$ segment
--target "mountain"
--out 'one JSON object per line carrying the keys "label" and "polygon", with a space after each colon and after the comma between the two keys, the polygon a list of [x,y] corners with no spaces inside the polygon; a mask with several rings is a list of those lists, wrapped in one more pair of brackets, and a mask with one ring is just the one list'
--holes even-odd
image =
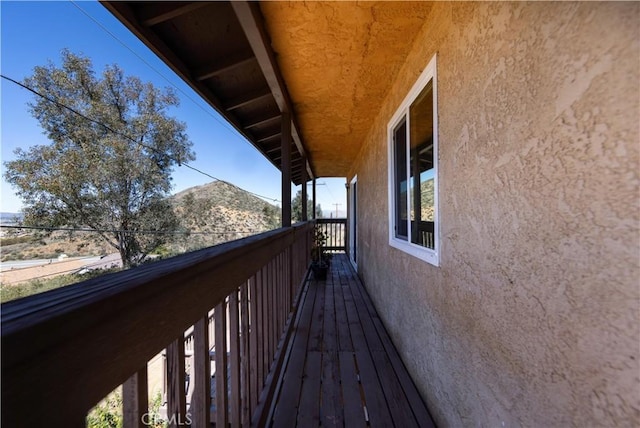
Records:
{"label": "mountain", "polygon": [[279,227],[280,223],[280,208],[265,201],[237,187],[222,181],[217,181],[207,184],[190,188],[180,192],[171,197],[171,201],[184,229],[188,230],[191,234],[176,237],[169,245],[172,251],[179,252],[188,251],[252,235]]}
{"label": "mountain", "polygon": [[[280,227],[280,208],[269,203],[233,185],[218,181],[190,188],[171,196],[169,199],[182,223],[181,230],[186,233],[173,235],[159,252],[166,254],[176,254],[186,252],[263,232]],[[63,253],[71,257],[103,255],[117,251],[95,233],[82,232],[10,230],[0,232],[0,245],[2,249],[1,261],[42,258],[54,258]],[[2,213],[2,223],[7,224],[14,219],[15,213]]]}
{"label": "mountain", "polygon": [[421,182],[421,221],[434,221],[434,179],[430,179],[425,182]]}

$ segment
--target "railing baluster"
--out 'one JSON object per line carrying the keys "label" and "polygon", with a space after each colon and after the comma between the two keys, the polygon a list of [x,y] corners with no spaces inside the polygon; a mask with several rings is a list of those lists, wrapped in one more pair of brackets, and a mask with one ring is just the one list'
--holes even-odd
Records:
{"label": "railing baluster", "polygon": [[280,303],[282,292],[280,286],[281,279],[280,276],[280,255],[277,255],[275,260],[274,273],[274,287],[276,295],[274,302],[274,313],[276,316],[276,323],[274,333],[274,347],[273,352],[275,356],[277,350],[278,340],[281,331],[282,323],[280,307]]}
{"label": "railing baluster", "polygon": [[239,312],[238,291],[235,291],[229,295],[229,340],[230,362],[230,382],[231,386],[230,395],[230,419],[232,427],[240,427],[240,337]]}
{"label": "railing baluster", "polygon": [[250,415],[252,415],[257,405],[258,395],[258,378],[259,353],[258,346],[258,302],[256,286],[257,279],[255,275],[249,280],[249,311],[250,331],[249,352],[250,356],[249,363],[249,376],[250,380],[249,384],[250,398]]}
{"label": "railing baluster", "polygon": [[148,425],[144,423],[145,419],[145,415],[148,415],[148,393],[147,370],[147,365],[146,365],[124,382],[123,387],[123,428],[142,428]]}
{"label": "railing baluster", "polygon": [[266,327],[264,313],[264,300],[265,300],[263,284],[263,269],[260,269],[256,275],[257,284],[256,287],[256,296],[257,314],[256,318],[257,344],[257,370],[258,378],[257,389],[261,390],[264,384],[264,365],[265,345]]}
{"label": "railing baluster", "polygon": [[182,334],[168,346],[166,351],[167,355],[167,381],[168,385],[167,396],[167,416],[170,428],[177,427],[180,422],[184,423],[186,420],[186,406],[185,383],[185,362],[184,339]]}
{"label": "railing baluster", "polygon": [[241,425],[245,427],[249,425],[251,416],[250,409],[250,377],[249,379],[250,345],[249,314],[249,295],[248,297],[250,279],[243,284],[240,289],[240,301],[241,339],[240,356],[241,368],[241,393],[240,397],[241,405]]}
{"label": "railing baluster", "polygon": [[277,308],[278,304],[279,291],[277,285],[278,266],[277,261],[277,254],[272,263],[271,280],[272,298],[271,307],[273,320],[272,327],[271,335],[272,339],[272,346],[270,356],[270,368],[273,361],[277,346],[277,339],[278,337],[277,332],[279,328],[279,316]]}
{"label": "railing baluster", "polygon": [[193,357],[194,375],[195,379],[190,379],[195,385],[193,395],[191,401],[191,417],[193,426],[198,427],[209,427],[211,420],[210,414],[211,400],[211,366],[209,338],[209,315],[207,312],[194,326],[194,352]]}
{"label": "railing baluster", "polygon": [[216,427],[226,427],[228,423],[228,389],[227,366],[226,325],[226,301],[224,300],[215,307],[215,356],[216,370],[215,374],[216,384]]}
{"label": "railing baluster", "polygon": [[272,357],[273,335],[273,285],[272,277],[273,265],[273,259],[267,264],[266,279],[264,286],[267,297],[266,301],[267,309],[265,314],[267,319],[267,348],[265,372],[265,379],[269,372]]}

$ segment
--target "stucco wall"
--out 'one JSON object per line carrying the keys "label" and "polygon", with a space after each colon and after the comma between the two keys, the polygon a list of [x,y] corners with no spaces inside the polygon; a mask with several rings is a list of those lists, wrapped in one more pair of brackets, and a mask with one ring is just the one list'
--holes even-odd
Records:
{"label": "stucco wall", "polygon": [[[384,99],[351,175],[358,174],[359,216],[358,265],[374,303],[438,422],[441,426],[636,426],[640,425],[639,284],[639,158],[640,4],[550,3],[538,4],[436,3],[388,96]],[[438,52],[439,156],[441,243],[441,266],[435,267],[388,246],[387,157],[386,125],[426,64]]]}

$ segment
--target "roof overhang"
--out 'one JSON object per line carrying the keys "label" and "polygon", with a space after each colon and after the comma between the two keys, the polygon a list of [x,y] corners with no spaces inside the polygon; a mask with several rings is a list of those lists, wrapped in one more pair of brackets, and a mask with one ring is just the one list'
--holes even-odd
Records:
{"label": "roof overhang", "polygon": [[303,179],[303,167],[307,177],[347,176],[375,117],[432,6],[424,2],[252,2],[239,1],[201,2],[136,2],[102,1],[103,5],[122,22],[280,170],[281,162],[282,117],[291,117],[291,144],[292,181],[299,185]]}

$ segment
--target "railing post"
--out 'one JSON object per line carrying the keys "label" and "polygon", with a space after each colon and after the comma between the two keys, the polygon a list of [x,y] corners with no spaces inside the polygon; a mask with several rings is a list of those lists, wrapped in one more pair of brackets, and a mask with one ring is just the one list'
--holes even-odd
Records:
{"label": "railing post", "polygon": [[167,403],[167,416],[171,428],[180,426],[180,423],[184,424],[186,421],[186,406],[185,383],[185,363],[184,340],[182,333],[178,338],[171,343],[167,348],[167,376],[168,380]]}
{"label": "railing post", "polygon": [[258,300],[256,286],[257,279],[254,275],[250,280],[249,284],[249,288],[250,334],[249,352],[250,354],[249,382],[250,400],[250,417],[252,416],[257,404],[259,392],[259,361],[260,351],[258,347],[258,325],[259,321],[258,308]]}
{"label": "railing post", "polygon": [[307,198],[308,200],[307,191],[307,172],[306,165],[307,163],[306,156],[302,155],[302,172],[301,170],[302,177],[301,181],[302,201],[302,221],[308,221],[308,203]]}
{"label": "railing post", "polygon": [[228,423],[228,397],[227,393],[228,389],[227,368],[226,323],[226,301],[224,300],[215,307],[215,361],[216,371],[215,375],[216,383],[216,427],[226,427]]}
{"label": "railing post", "polygon": [[250,375],[250,362],[251,358],[249,320],[249,285],[250,279],[240,287],[240,318],[241,324],[240,329],[241,343],[240,352],[241,392],[240,396],[241,404],[241,425],[246,427],[249,426],[251,415],[250,394],[251,396]]}
{"label": "railing post", "polygon": [[316,199],[316,180],[315,176],[312,180],[312,205],[313,203],[312,212],[312,218],[315,220],[317,218],[316,209],[317,204]]}
{"label": "railing post", "polygon": [[266,331],[265,302],[266,298],[264,290],[264,268],[261,268],[256,275],[256,298],[257,310],[256,315],[257,346],[257,372],[258,376],[257,391],[260,391],[264,385],[264,381],[266,376],[264,372],[266,348]]}
{"label": "railing post", "polygon": [[282,118],[281,141],[281,158],[282,192],[282,227],[291,227],[291,117],[288,111],[282,111]]}
{"label": "railing post", "polygon": [[209,343],[209,318],[207,312],[194,326],[194,339],[193,362],[195,379],[190,380],[195,383],[194,392],[191,401],[191,418],[194,427],[206,427],[210,426],[211,383]]}
{"label": "railing post", "polygon": [[231,384],[230,399],[230,419],[232,427],[240,427],[241,420],[240,405],[240,340],[239,317],[239,309],[238,292],[237,290],[229,295],[229,341],[230,363],[230,380]]}
{"label": "railing post", "polygon": [[123,428],[140,428],[147,427],[146,421],[148,422],[148,400],[147,365],[146,365],[124,382],[123,387]]}

